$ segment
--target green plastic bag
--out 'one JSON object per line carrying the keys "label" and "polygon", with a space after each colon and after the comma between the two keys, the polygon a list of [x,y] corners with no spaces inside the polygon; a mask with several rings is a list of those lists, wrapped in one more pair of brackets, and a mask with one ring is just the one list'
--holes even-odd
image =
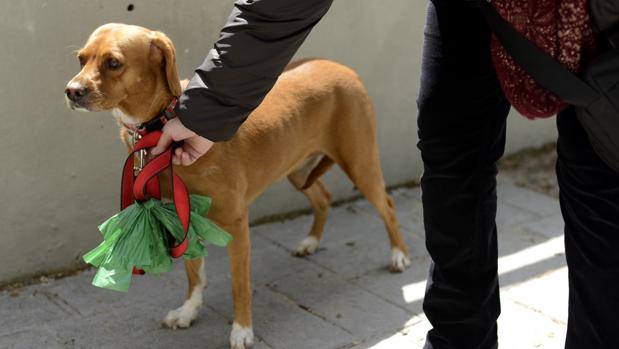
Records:
{"label": "green plastic bag", "polygon": [[[169,254],[168,245],[164,231],[167,230],[178,242],[184,238],[184,232],[174,207],[173,203],[163,203],[159,200],[151,199],[144,202],[132,204],[100,225],[99,229],[103,236],[104,241],[98,246],[83,256],[84,261],[98,268],[92,283],[95,286],[123,292],[128,291],[134,266],[147,272],[156,274],[172,270],[172,258]],[[198,195],[190,195],[190,223],[187,236],[188,246],[182,258],[191,259],[207,256],[206,244],[224,247],[232,240],[232,236],[220,228],[206,217],[211,204],[211,198]]]}

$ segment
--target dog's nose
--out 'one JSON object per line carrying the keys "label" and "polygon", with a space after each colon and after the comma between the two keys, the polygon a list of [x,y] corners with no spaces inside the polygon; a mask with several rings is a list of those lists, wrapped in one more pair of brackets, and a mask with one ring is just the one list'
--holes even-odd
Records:
{"label": "dog's nose", "polygon": [[67,96],[70,100],[74,102],[78,102],[80,101],[87,95],[88,91],[86,87],[78,83],[72,82],[67,85],[65,92]]}

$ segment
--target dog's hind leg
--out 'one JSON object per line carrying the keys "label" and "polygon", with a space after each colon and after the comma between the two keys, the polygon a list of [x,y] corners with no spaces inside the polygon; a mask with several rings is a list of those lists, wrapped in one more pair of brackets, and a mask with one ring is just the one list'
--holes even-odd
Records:
{"label": "dog's hind leg", "polygon": [[310,232],[300,243],[298,247],[293,252],[293,256],[301,257],[313,254],[317,249],[322,236],[327,218],[330,202],[331,194],[320,180],[316,180],[310,187],[300,190],[309,200],[313,210],[314,218]]}
{"label": "dog's hind leg", "polygon": [[190,326],[192,321],[197,317],[199,308],[203,305],[203,290],[207,284],[206,276],[204,270],[204,264],[203,257],[191,260],[185,260],[185,267],[188,279],[188,290],[186,300],[182,306],[169,312],[161,323],[171,329],[186,328]]}
{"label": "dog's hind leg", "polygon": [[[333,162],[329,159],[330,165],[321,160],[309,172],[306,167],[294,172],[287,177],[295,188],[304,194],[310,202],[313,211],[314,217],[313,223],[309,233],[292,253],[294,256],[301,257],[313,254],[317,249],[323,233],[330,205],[331,194],[325,186],[317,177],[325,172]],[[312,174],[317,173],[317,171],[323,172],[312,178]],[[325,163],[327,166],[320,166]]]}
{"label": "dog's hind leg", "polygon": [[400,272],[406,269],[410,264],[407,246],[402,237],[394,203],[390,196],[387,194],[383,177],[378,158],[378,151],[372,151],[370,156],[365,156],[349,165],[348,161],[344,160],[341,166],[344,171],[354,183],[359,190],[374,207],[378,212],[384,223],[387,231],[391,246],[391,270],[395,272]]}
{"label": "dog's hind leg", "polygon": [[387,193],[381,167],[375,132],[376,128],[373,111],[368,101],[362,108],[356,107],[349,110],[347,114],[339,115],[342,129],[356,128],[358,132],[342,139],[331,156],[353,182],[359,190],[378,212],[385,225],[391,245],[391,270],[398,272],[403,271],[410,263],[407,247],[402,237],[397,217],[394,203]]}

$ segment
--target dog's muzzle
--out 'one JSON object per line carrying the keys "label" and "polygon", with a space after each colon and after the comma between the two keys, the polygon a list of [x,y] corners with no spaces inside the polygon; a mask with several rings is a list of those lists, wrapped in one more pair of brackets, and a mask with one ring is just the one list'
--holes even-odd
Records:
{"label": "dog's muzzle", "polygon": [[70,82],[65,89],[66,96],[70,103],[70,107],[74,109],[77,108],[86,108],[88,97],[88,91],[87,87],[79,83],[75,82]]}

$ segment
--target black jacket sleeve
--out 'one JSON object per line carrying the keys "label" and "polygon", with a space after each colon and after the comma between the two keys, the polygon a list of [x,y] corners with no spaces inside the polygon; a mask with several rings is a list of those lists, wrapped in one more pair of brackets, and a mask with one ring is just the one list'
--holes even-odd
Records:
{"label": "black jacket sleeve", "polygon": [[222,141],[229,140],[247,117],[260,103],[273,86],[283,70],[316,23],[320,20],[330,7],[333,0],[236,0],[233,10],[214,47],[209,53],[202,65],[197,68],[194,75],[179,101],[176,112],[181,121],[184,125],[198,134],[213,141]]}

